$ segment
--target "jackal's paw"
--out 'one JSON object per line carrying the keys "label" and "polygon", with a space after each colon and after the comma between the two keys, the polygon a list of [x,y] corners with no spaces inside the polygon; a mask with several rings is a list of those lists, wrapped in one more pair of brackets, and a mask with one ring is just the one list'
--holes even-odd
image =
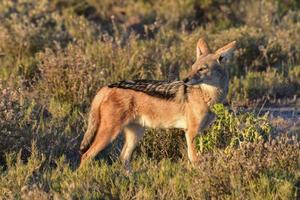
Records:
{"label": "jackal's paw", "polygon": [[129,163],[124,163],[124,166],[125,174],[128,176],[132,175],[132,171],[131,167]]}
{"label": "jackal's paw", "polygon": [[190,161],[193,167],[197,167],[199,165],[200,161],[200,156],[198,155],[196,156],[192,159]]}

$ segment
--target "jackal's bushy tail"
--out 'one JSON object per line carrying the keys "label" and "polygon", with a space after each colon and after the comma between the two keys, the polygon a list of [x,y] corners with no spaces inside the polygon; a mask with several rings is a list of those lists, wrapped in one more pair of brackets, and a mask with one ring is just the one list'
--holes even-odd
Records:
{"label": "jackal's bushy tail", "polygon": [[103,97],[104,96],[100,94],[102,93],[98,93],[94,99],[92,103],[89,115],[88,122],[88,126],[80,146],[80,153],[82,154],[86,152],[90,146],[94,139],[97,132],[98,128],[100,124],[100,107]]}

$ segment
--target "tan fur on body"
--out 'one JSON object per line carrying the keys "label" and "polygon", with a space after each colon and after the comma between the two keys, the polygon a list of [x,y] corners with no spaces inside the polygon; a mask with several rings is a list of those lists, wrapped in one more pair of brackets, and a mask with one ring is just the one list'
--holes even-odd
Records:
{"label": "tan fur on body", "polygon": [[125,165],[129,170],[129,163],[132,152],[144,134],[144,127],[159,128],[180,128],[185,130],[188,149],[188,155],[191,162],[197,161],[198,157],[195,148],[195,137],[212,123],[214,116],[210,109],[213,104],[224,101],[228,91],[229,78],[223,62],[228,59],[235,47],[235,41],[214,52],[216,53],[211,53],[207,44],[203,39],[199,39],[197,46],[197,60],[193,66],[189,77],[182,81],[173,82],[140,80],[136,81],[122,81],[102,88],[95,97],[92,104],[88,124],[88,128],[86,132],[80,148],[83,154],[81,160],[81,166],[89,159],[94,157],[110,143],[121,133],[125,133],[125,143],[120,156]]}

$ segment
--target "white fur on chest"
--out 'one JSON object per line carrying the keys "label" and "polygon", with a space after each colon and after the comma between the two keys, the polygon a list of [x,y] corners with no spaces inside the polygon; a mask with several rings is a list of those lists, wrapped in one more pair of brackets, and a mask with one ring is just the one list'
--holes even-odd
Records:
{"label": "white fur on chest", "polygon": [[158,119],[152,119],[146,116],[141,116],[135,121],[141,125],[145,127],[154,128],[179,128],[186,129],[187,127],[186,119],[183,117],[179,117],[173,120],[167,119],[162,119],[164,120]]}
{"label": "white fur on chest", "polygon": [[204,83],[200,85],[202,89],[206,92],[211,96],[216,96],[219,92],[218,88],[217,88],[214,86],[207,84]]}
{"label": "white fur on chest", "polygon": [[179,128],[186,129],[187,128],[187,124],[186,119],[182,117],[182,118],[177,119],[173,125],[173,128]]}
{"label": "white fur on chest", "polygon": [[213,104],[220,100],[220,98],[222,95],[222,91],[218,88],[214,86],[207,84],[201,84],[200,86],[205,93],[206,91],[206,93],[210,98],[209,103],[212,104]]}

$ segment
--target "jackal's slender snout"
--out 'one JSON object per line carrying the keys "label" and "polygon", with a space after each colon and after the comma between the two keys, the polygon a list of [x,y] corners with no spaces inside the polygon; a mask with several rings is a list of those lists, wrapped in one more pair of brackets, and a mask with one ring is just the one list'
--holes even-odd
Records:
{"label": "jackal's slender snout", "polygon": [[196,74],[189,76],[184,79],[183,80],[186,85],[192,85],[201,84],[203,82],[201,78],[201,76],[199,76]]}

